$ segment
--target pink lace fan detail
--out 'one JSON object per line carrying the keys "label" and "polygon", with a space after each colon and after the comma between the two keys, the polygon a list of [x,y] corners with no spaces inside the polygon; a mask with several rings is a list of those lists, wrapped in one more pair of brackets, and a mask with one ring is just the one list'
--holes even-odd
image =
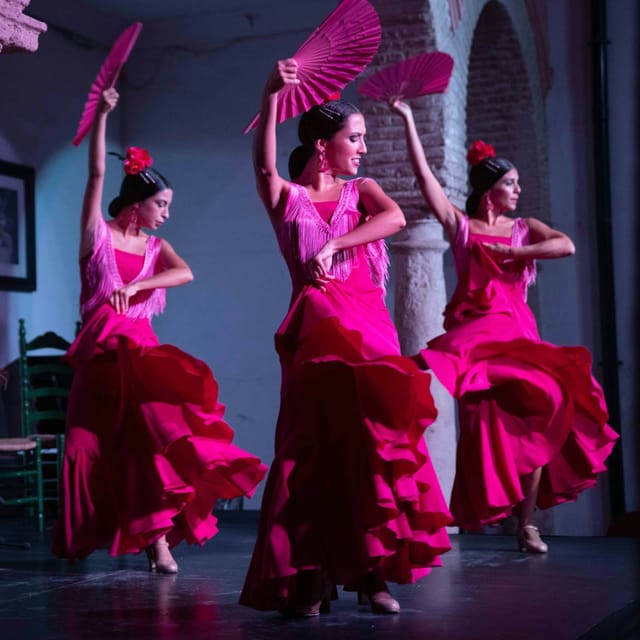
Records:
{"label": "pink lace fan detail", "polygon": [[143,26],[139,21],[131,25],[118,37],[103,63],[92,85],[88,95],[76,134],[72,142],[74,146],[78,146],[92,126],[98,102],[103,91],[114,86],[119,76],[121,70],[128,58]]}
{"label": "pink lace fan detail", "polygon": [[[329,96],[342,89],[365,69],[378,49],[381,36],[380,20],[376,12],[367,0],[343,0],[338,6],[307,39],[293,56],[298,63],[298,75],[301,81],[299,85],[286,87],[278,94],[277,115],[277,122],[282,122],[299,114],[318,104],[322,104]],[[259,118],[258,113],[244,130],[245,134],[254,128]]]}
{"label": "pink lace fan detail", "polygon": [[418,55],[387,66],[374,73],[361,84],[358,91],[363,95],[377,99],[387,101],[393,98],[411,98],[436,93],[441,93],[446,90],[453,70],[453,59],[450,55],[440,52],[432,52]]}

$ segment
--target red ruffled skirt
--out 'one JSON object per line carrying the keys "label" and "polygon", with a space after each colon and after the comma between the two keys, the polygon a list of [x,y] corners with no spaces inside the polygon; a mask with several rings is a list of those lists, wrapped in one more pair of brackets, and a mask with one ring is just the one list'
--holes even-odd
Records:
{"label": "red ruffled skirt", "polygon": [[203,362],[170,345],[159,345],[148,321],[132,321],[104,305],[86,324],[67,355],[76,369],[68,409],[60,514],[53,531],[53,552],[60,557],[81,558],[100,548],[106,548],[113,556],[140,551],[165,533],[171,547],[182,541],[201,544],[218,532],[212,510],[217,499],[251,495],[266,472],[266,467],[254,456],[232,444],[233,430],[223,419],[224,407],[218,401],[218,387],[209,367]]}
{"label": "red ruffled skirt", "polygon": [[424,432],[437,416],[429,388],[430,376],[418,369],[412,361],[399,355],[398,339],[379,290],[356,273],[347,283],[330,282],[326,294],[308,286],[300,292],[275,338],[283,369],[281,405],[276,434],[275,456],[264,493],[258,538],[241,598],[241,604],[264,610],[283,608],[294,590],[298,570],[325,569],[335,584],[352,585],[369,570],[380,568],[386,580],[407,584],[427,574],[431,567],[441,565],[439,555],[451,549],[445,527],[451,519],[424,442]]}
{"label": "red ruffled skirt", "polygon": [[546,508],[575,499],[580,492],[595,485],[598,475],[606,470],[605,461],[619,436],[607,423],[608,417],[603,391],[591,373],[590,351],[582,347],[560,347],[540,340],[533,314],[524,300],[521,284],[507,277],[491,277],[486,254],[477,249],[472,253],[469,281],[458,288],[445,314],[447,332],[431,341],[422,355],[437,378],[458,400],[460,433],[457,450],[456,473],[450,506],[457,525],[472,531],[506,518],[523,498],[520,478],[542,466],[542,476],[537,505]]}

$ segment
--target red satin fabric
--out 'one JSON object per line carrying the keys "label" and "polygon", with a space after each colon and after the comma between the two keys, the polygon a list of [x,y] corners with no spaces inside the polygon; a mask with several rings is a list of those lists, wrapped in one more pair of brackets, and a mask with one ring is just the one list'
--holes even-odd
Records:
{"label": "red satin fabric", "polygon": [[[131,320],[105,304],[91,314],[67,355],[75,370],[68,410],[60,515],[53,531],[53,551],[57,556],[79,558],[105,547],[111,555],[139,552],[164,533],[172,547],[181,541],[201,544],[217,532],[216,519],[211,512],[217,499],[251,495],[266,472],[266,467],[254,456],[232,444],[233,430],[223,419],[224,407],[218,400],[218,386],[207,364],[170,345],[160,345],[147,319]],[[142,257],[118,253],[118,261]],[[130,271],[125,264],[122,273]]]}
{"label": "red satin fabric", "polygon": [[456,474],[450,506],[457,525],[473,530],[508,517],[514,506],[523,499],[520,477],[540,467],[544,467],[537,506],[544,508],[575,499],[580,492],[594,485],[598,474],[606,470],[604,463],[618,436],[607,424],[608,416],[602,389],[591,374],[591,355],[584,347],[562,347],[541,341],[534,317],[524,298],[523,263],[513,260],[502,260],[482,246],[482,241],[509,243],[509,239],[470,234],[468,265],[445,312],[445,333],[431,341],[422,355],[435,375],[458,400],[460,431],[458,444]]}
{"label": "red satin fabric", "polygon": [[281,360],[283,376],[281,406],[276,435],[275,454],[265,490],[258,538],[240,602],[260,610],[281,609],[295,589],[297,571],[322,567],[334,582],[350,587],[369,570],[380,567],[386,580],[403,583],[412,582],[440,564],[439,555],[451,549],[445,527],[451,520],[422,435],[437,415],[429,389],[430,378],[410,360],[401,356],[396,333],[378,287],[373,285],[364,259],[345,282],[330,282],[325,293],[309,285],[300,290],[276,335],[276,347]]}

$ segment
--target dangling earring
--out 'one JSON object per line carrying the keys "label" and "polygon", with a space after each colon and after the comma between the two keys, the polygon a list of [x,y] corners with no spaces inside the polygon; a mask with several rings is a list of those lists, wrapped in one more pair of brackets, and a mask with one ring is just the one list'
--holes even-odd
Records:
{"label": "dangling earring", "polygon": [[138,224],[138,216],[135,210],[131,212],[130,211],[128,218],[128,225],[131,226],[137,226]]}
{"label": "dangling earring", "polygon": [[320,149],[319,160],[319,171],[322,172],[326,172],[328,169],[328,163],[326,159],[326,153],[324,149]]}
{"label": "dangling earring", "polygon": [[484,207],[486,211],[490,214],[494,212],[494,207],[492,201],[491,201],[489,192],[487,190],[483,196],[484,203]]}

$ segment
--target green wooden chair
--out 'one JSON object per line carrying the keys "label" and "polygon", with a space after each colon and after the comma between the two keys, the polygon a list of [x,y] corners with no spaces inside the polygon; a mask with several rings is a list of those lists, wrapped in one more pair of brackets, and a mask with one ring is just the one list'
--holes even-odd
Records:
{"label": "green wooden chair", "polygon": [[23,437],[38,440],[41,447],[43,496],[44,502],[58,503],[59,495],[59,482],[62,466],[67,404],[74,370],[61,358],[70,346],[68,341],[57,334],[50,331],[27,341],[24,319],[19,319],[19,365],[21,392],[21,428]]}
{"label": "green wooden chair", "polygon": [[0,507],[27,506],[35,517],[38,531],[42,532],[44,528],[44,511],[43,478],[41,446],[39,439],[21,438],[0,438]]}
{"label": "green wooden chair", "polygon": [[[44,528],[44,510],[41,442],[38,438],[0,438],[0,507],[27,507],[35,518],[38,531],[42,532]],[[7,382],[4,372],[0,371],[0,382],[3,386]]]}

